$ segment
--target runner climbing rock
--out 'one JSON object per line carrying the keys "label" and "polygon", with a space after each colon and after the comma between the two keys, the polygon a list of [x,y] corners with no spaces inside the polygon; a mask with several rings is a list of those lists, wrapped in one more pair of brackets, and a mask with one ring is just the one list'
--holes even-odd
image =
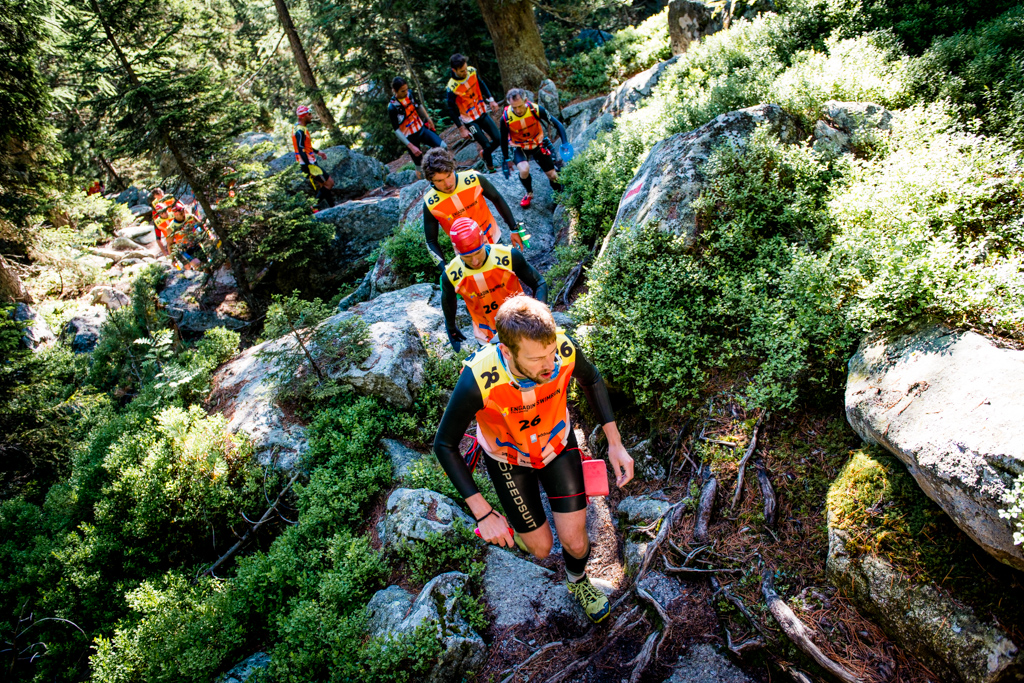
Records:
{"label": "runner climbing rock", "polygon": [[[509,548],[518,540],[537,558],[547,557],[554,542],[541,502],[539,486],[545,487],[563,551],[569,590],[595,624],[606,618],[610,610],[606,596],[590,582],[585,572],[591,549],[586,527],[586,499],[581,457],[567,407],[568,382],[574,377],[606,434],[610,462],[620,489],[633,478],[633,461],[623,445],[611,409],[607,390],[599,373],[570,338],[557,328],[548,306],[522,294],[506,300],[498,310],[495,321],[499,343],[486,345],[464,361],[464,369],[450,398],[434,440],[434,452],[459,493],[463,496],[477,523],[482,539]],[[473,418],[477,421],[476,439],[485,453],[484,461],[506,516],[494,509],[478,491],[458,446]],[[509,535],[509,523],[516,533]]]}
{"label": "runner climbing rock", "polygon": [[458,127],[461,136],[464,140],[472,137],[481,148],[483,159],[490,174],[494,172],[493,152],[501,145],[498,129],[494,121],[487,112],[488,105],[496,115],[499,109],[484,81],[478,74],[475,68],[468,65],[468,60],[464,55],[457,53],[450,57],[451,77],[446,85],[447,95],[447,105],[452,120]]}
{"label": "runner climbing rock", "polygon": [[164,192],[162,188],[158,187],[152,191],[150,203],[153,208],[152,215],[156,240],[163,255],[170,256],[170,252],[165,240],[170,234],[170,227],[173,221],[169,210],[177,203],[175,197]]}
{"label": "runner climbing rock", "polygon": [[334,180],[328,175],[315,162],[317,156],[321,159],[326,159],[326,154],[312,147],[312,141],[307,127],[312,120],[312,114],[307,106],[302,105],[297,108],[296,112],[299,124],[293,133],[292,138],[296,160],[311,183],[316,193],[317,201],[324,200],[330,208],[334,206],[333,193]]}
{"label": "runner climbing rock", "polygon": [[395,77],[392,82],[393,96],[388,105],[388,115],[395,135],[408,150],[416,167],[417,177],[422,177],[420,169],[423,155],[427,148],[439,147],[447,148],[446,143],[437,135],[435,126],[424,106],[417,101],[411,93],[407,81],[401,77]]}
{"label": "runner climbing rock", "polygon": [[[530,175],[529,159],[534,159],[548,178],[552,188],[556,191],[562,191],[562,186],[559,182],[550,140],[545,137],[543,123],[552,123],[556,128],[563,144],[569,143],[564,126],[556,119],[550,116],[543,106],[534,104],[529,100],[525,91],[517,88],[509,91],[506,98],[508,103],[501,117],[501,139],[503,158],[510,168],[514,164],[518,169],[520,179],[527,193],[520,202],[523,207],[529,207],[533,199],[532,179]],[[513,149],[512,158],[509,157],[508,148],[510,144]]]}
{"label": "runner climbing rock", "polygon": [[171,221],[167,229],[169,237],[168,241],[175,259],[180,263],[180,267],[186,270],[198,268],[202,265],[203,252],[199,244],[200,238],[199,234],[202,229],[196,217],[179,201],[169,210]]}
{"label": "runner climbing rock", "polygon": [[459,351],[465,338],[455,323],[457,295],[463,298],[473,322],[474,337],[482,344],[490,343],[495,334],[495,316],[502,303],[513,296],[523,293],[522,282],[534,291],[536,300],[547,303],[547,284],[538,271],[528,263],[519,250],[509,246],[486,243],[477,223],[472,218],[462,217],[453,222],[450,235],[457,255],[447,266],[441,279],[442,303],[448,337],[455,351]]}
{"label": "runner climbing rock", "polygon": [[494,204],[511,231],[511,243],[520,250],[524,249],[520,229],[503,197],[486,178],[472,170],[456,172],[454,160],[448,150],[440,148],[432,148],[424,156],[422,167],[424,175],[433,187],[424,194],[423,220],[426,245],[439,269],[447,262],[438,242],[438,228],[439,224],[449,236],[452,225],[457,218],[465,216],[473,219],[479,226],[488,244],[497,244],[502,234],[484,199],[488,199]]}

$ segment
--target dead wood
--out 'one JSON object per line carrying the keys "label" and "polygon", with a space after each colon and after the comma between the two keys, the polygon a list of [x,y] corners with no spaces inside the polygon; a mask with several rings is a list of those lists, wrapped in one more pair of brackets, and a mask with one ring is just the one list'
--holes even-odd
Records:
{"label": "dead wood", "polygon": [[520,669],[522,669],[544,652],[548,650],[563,645],[562,641],[555,641],[557,642],[550,643],[540,648],[528,658],[511,669],[506,671],[511,671],[510,675],[503,679],[501,683],[510,683],[515,677]]}
{"label": "dead wood", "polygon": [[707,568],[703,569],[687,567],[677,567],[670,564],[667,559],[663,558],[666,572],[678,574],[704,574],[727,573],[742,573],[742,570],[737,568]]}
{"label": "dead wood", "polygon": [[764,647],[764,641],[759,637],[755,637],[747,639],[737,644],[733,643],[730,632],[728,628],[724,628],[727,640],[727,646],[729,650],[739,657],[743,657],[747,651],[752,650],[760,649]]}
{"label": "dead wood", "polygon": [[716,593],[721,592],[741,613],[763,637],[764,634],[758,621],[757,622],[746,607],[742,600],[733,594],[729,585],[721,585],[715,576],[710,577],[710,583],[713,589]]}
{"label": "dead wood", "polygon": [[599,657],[613,645],[621,635],[635,626],[642,621],[643,617],[632,623],[627,625],[627,620],[637,612],[640,607],[635,605],[633,609],[619,617],[604,639],[604,645],[585,659],[577,659],[552,677],[547,679],[546,683],[559,683],[578,671],[589,666],[591,662]]}
{"label": "dead wood", "polygon": [[572,270],[567,277],[563,286],[555,298],[556,303],[560,297],[565,307],[569,307],[568,297],[575,286],[578,279],[581,274],[584,263],[586,259],[579,262]]}
{"label": "dead wood", "polygon": [[813,641],[808,629],[775,591],[773,587],[773,576],[771,570],[763,571],[762,591],[769,610],[784,632],[799,649],[815,661],[819,665],[844,683],[861,683],[862,680],[831,659],[822,652]]}
{"label": "dead wood", "polygon": [[764,464],[759,460],[755,460],[754,465],[762,495],[764,502],[763,506],[765,525],[770,529],[774,527],[776,522],[777,502],[775,493]]}
{"label": "dead wood", "polygon": [[302,473],[296,472],[281,491],[272,505],[267,509],[259,520],[251,526],[243,536],[223,555],[212,565],[207,569],[196,576],[197,581],[200,576],[207,575],[212,575],[216,569],[239,550],[251,536],[255,532],[273,516],[282,500],[283,497]]}
{"label": "dead wood", "polygon": [[712,515],[717,488],[717,480],[711,472],[709,467],[706,467],[707,475],[705,482],[702,488],[698,508],[697,519],[694,528],[693,537],[695,541],[702,543],[708,541],[708,526]]}
{"label": "dead wood", "polygon": [[689,497],[674,504],[662,515],[660,523],[661,525],[657,536],[648,546],[645,552],[643,561],[636,577],[637,584],[643,577],[647,571],[654,557],[669,534],[677,513],[681,511],[689,500]]}
{"label": "dead wood", "polygon": [[635,659],[627,664],[627,666],[634,666],[633,671],[629,681],[632,683],[638,683],[642,674],[650,662],[653,654],[655,643],[660,633],[656,631],[650,634],[645,642],[643,647]]}
{"label": "dead wood", "polygon": [[751,440],[745,453],[738,466],[737,481],[730,508],[730,516],[735,515],[735,511],[741,497],[744,484],[745,469],[750,458],[756,449],[758,437],[758,433],[764,416],[763,412],[753,429]]}

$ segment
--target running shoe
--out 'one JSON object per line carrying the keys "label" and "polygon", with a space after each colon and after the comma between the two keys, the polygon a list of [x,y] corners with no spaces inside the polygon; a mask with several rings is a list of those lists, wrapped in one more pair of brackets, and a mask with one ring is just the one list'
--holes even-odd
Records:
{"label": "running shoe", "polygon": [[531,205],[532,199],[532,195],[527,195],[523,197],[520,203],[521,207],[527,208]]}
{"label": "running shoe", "polygon": [[572,583],[566,580],[566,585],[569,592],[583,608],[588,618],[594,623],[599,623],[605,619],[610,612],[610,605],[606,595],[598,588],[593,585],[587,575],[582,580],[576,583]]}

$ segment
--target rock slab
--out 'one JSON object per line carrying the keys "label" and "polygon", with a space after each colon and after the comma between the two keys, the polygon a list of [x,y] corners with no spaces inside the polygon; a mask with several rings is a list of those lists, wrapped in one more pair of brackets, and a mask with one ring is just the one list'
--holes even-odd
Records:
{"label": "rock slab", "polygon": [[424,541],[432,532],[446,535],[454,533],[454,525],[459,522],[468,529],[472,529],[475,525],[474,519],[462,511],[454,501],[439,493],[425,489],[415,489],[399,488],[392,492],[387,501],[385,514],[378,526],[378,533],[383,544],[388,546],[411,541]]}
{"label": "rock slab", "polygon": [[78,313],[65,324],[61,337],[68,342],[74,353],[88,353],[94,349],[100,337],[102,327],[107,319],[107,308],[100,306],[91,306]]}
{"label": "rock slab", "polygon": [[489,545],[485,559],[486,567],[483,577],[483,597],[492,611],[494,628],[499,629],[518,627],[532,628],[545,624],[554,624],[564,633],[579,633],[588,626],[588,621],[583,611],[570,595],[562,580],[557,579],[552,571],[518,557],[509,551]]}
{"label": "rock slab", "polygon": [[696,644],[691,646],[685,655],[681,657],[671,677],[663,683],[750,683],[750,679],[712,646],[707,644]]}
{"label": "rock slab", "polygon": [[1024,441],[1021,437],[1024,412],[1024,351],[1002,347],[975,332],[955,332],[939,325],[890,340],[880,336],[867,336],[849,362],[845,399],[847,420],[863,440],[882,446],[902,461],[924,492],[944,510],[957,525],[992,556],[1004,563],[1024,571],[1024,553],[1013,542],[1013,531],[1008,521],[999,518],[998,510],[1008,507],[1003,497],[1012,489],[1014,479],[1024,473]]}

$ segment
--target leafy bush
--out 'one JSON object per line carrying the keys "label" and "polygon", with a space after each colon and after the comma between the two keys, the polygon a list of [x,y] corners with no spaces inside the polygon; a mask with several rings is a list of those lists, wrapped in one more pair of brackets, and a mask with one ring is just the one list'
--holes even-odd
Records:
{"label": "leafy bush", "polygon": [[480,562],[484,554],[485,543],[475,536],[472,530],[465,527],[459,520],[452,525],[452,534],[429,533],[424,541],[416,542],[400,548],[397,553],[398,559],[405,564],[405,575],[413,584],[423,585],[437,575],[450,571],[467,571],[471,564]]}
{"label": "leafy bush", "polygon": [[[401,286],[408,286],[416,283],[436,281],[438,274],[437,267],[426,246],[421,217],[409,222],[404,222],[396,227],[392,235],[367,259],[375,263],[382,252],[388,260],[391,271]],[[439,231],[438,242],[447,261],[454,259],[454,250],[448,237],[443,231]]]}

